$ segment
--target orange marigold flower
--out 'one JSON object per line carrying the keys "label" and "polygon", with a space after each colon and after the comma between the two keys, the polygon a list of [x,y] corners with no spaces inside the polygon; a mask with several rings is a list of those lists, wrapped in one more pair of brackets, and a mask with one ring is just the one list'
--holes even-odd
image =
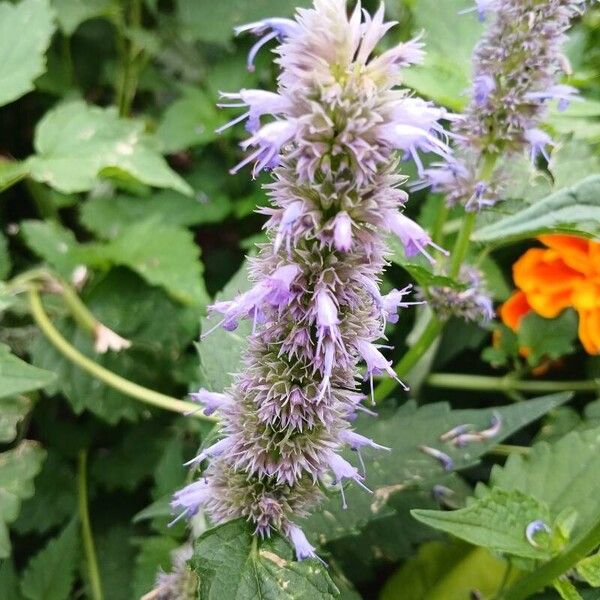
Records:
{"label": "orange marigold flower", "polygon": [[565,308],[572,307],[579,313],[579,337],[586,351],[591,354],[600,354],[600,242],[564,235],[543,235],[538,239],[548,247],[529,249],[513,266],[513,277],[518,289],[500,308],[500,317],[507,326],[516,331],[522,318],[531,310],[545,318],[553,318],[559,315]]}

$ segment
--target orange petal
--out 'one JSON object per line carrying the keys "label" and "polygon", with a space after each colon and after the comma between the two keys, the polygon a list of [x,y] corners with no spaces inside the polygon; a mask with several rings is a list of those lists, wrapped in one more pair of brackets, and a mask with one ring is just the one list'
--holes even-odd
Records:
{"label": "orange petal", "polygon": [[516,284],[519,288],[527,292],[538,290],[550,293],[566,291],[572,289],[573,285],[584,278],[582,274],[573,269],[566,264],[555,250],[546,250],[534,248],[527,251],[513,266],[513,277]]}
{"label": "orange petal", "polygon": [[590,311],[583,311],[579,313],[579,327],[578,329],[579,337],[585,349],[589,354],[594,355],[600,354],[600,310],[592,310]]}
{"label": "orange petal", "polygon": [[564,235],[545,235],[538,237],[545,245],[557,251],[567,265],[583,274],[587,274],[590,272],[589,245],[588,240],[580,237]]}
{"label": "orange petal", "polygon": [[558,316],[564,309],[573,305],[572,296],[572,289],[568,289],[563,291],[551,292],[543,289],[537,290],[527,293],[527,300],[534,311],[541,316],[549,319]]}
{"label": "orange petal", "polygon": [[514,331],[516,331],[523,316],[527,314],[531,309],[525,293],[521,291],[517,291],[499,308],[499,313],[502,320],[505,325]]}
{"label": "orange petal", "polygon": [[579,311],[586,311],[598,309],[600,310],[600,281],[596,282],[592,278],[578,284],[575,288],[572,295],[573,306]]}

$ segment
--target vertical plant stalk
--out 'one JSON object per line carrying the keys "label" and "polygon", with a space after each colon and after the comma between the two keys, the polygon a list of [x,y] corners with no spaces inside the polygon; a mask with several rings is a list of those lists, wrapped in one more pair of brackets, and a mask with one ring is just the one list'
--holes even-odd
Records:
{"label": "vertical plant stalk", "polygon": [[103,600],[103,596],[100,577],[96,555],[88,508],[87,477],[87,450],[81,450],[78,456],[78,507],[81,526],[81,531],[92,600]]}

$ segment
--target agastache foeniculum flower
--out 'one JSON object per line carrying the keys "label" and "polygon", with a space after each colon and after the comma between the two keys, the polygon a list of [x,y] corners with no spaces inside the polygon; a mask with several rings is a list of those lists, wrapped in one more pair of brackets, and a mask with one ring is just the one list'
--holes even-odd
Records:
{"label": "agastache foeniculum flower", "polygon": [[561,74],[570,74],[568,63],[561,50],[571,19],[581,13],[587,0],[477,0],[476,5],[464,12],[476,11],[482,20],[491,15],[489,26],[475,49],[473,57],[473,81],[470,103],[465,112],[464,118],[453,123],[453,132],[457,134],[456,141],[459,151],[447,167],[439,164],[420,173],[422,180],[418,185],[423,188],[429,183],[434,190],[445,193],[449,204],[463,203],[468,210],[475,210],[494,204],[501,196],[503,184],[502,164],[498,163],[486,182],[479,179],[479,171],[488,156],[511,155],[527,152],[533,164],[542,156],[546,160],[550,159],[549,148],[555,145],[549,135],[540,128],[549,102],[556,101],[559,112],[565,110],[573,100],[577,100],[577,89],[559,82]]}
{"label": "agastache foeniculum flower", "polygon": [[[242,114],[220,129],[245,121],[251,136],[241,145],[249,154],[233,169],[234,173],[251,164],[253,176],[263,169],[272,170],[272,182],[266,186],[272,205],[259,211],[269,217],[265,227],[269,241],[251,261],[250,276],[254,287],[233,299],[213,304],[208,311],[221,317],[215,326],[233,330],[241,318],[253,321],[242,370],[224,393],[202,390],[191,396],[208,414],[219,413],[222,425],[220,440],[188,462],[199,467],[208,458],[208,467],[200,480],[176,494],[172,506],[188,516],[203,508],[215,523],[243,516],[253,524],[257,535],[265,536],[276,529],[289,537],[299,559],[316,557],[314,548],[295,523],[322,499],[323,489],[338,488],[345,506],[344,484],[365,487],[365,469],[361,449],[390,450],[351,429],[357,411],[374,414],[363,406],[361,363],[366,363],[366,379],[381,374],[396,378],[391,361],[382,354],[379,341],[387,324],[398,321],[398,310],[416,303],[407,300],[411,287],[382,294],[378,286],[386,261],[388,231],[396,233],[409,256],[420,252],[433,261],[430,250],[439,249],[424,230],[400,212],[409,196],[398,187],[407,179],[396,171],[402,155],[412,156],[420,166],[420,154],[427,151],[449,160],[448,137],[439,122],[455,117],[399,87],[403,69],[423,58],[422,44],[417,38],[376,55],[375,48],[392,23],[385,23],[383,5],[372,18],[358,6],[348,16],[345,0],[315,0],[314,8],[298,10],[296,19],[266,19],[237,29],[262,36],[249,53],[250,66],[260,46],[277,38],[278,92],[251,90],[221,94],[225,105],[241,109]],[[345,448],[357,452],[361,470],[339,454]]]}

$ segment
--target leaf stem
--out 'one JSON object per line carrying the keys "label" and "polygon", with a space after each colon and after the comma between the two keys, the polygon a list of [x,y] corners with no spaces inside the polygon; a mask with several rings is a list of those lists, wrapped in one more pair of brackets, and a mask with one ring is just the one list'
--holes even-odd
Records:
{"label": "leaf stem", "polygon": [[526,455],[530,453],[530,448],[526,446],[511,445],[505,444],[498,444],[489,450],[488,453],[499,456],[509,456],[515,454]]}
{"label": "leaf stem", "polygon": [[499,377],[448,373],[437,373],[429,376],[426,381],[428,385],[439,388],[497,392],[519,391],[533,393],[559,392],[563,391],[584,392],[591,392],[600,391],[600,379],[592,380],[564,381],[523,381],[510,376]]}
{"label": "leaf stem", "polygon": [[579,540],[570,545],[567,550],[527,575],[516,583],[506,592],[499,596],[500,600],[524,600],[549,585],[566,572],[600,545],[600,517],[591,529]]}
{"label": "leaf stem", "polygon": [[34,289],[29,289],[29,301],[31,313],[37,325],[55,348],[80,368],[109,386],[129,396],[148,404],[182,414],[192,414],[196,418],[213,423],[219,421],[214,417],[206,416],[199,411],[197,405],[177,399],[144,387],[126,379],[101,366],[81,353],[67,341],[53,325],[43,307],[38,291]]}
{"label": "leaf stem", "polygon": [[87,450],[81,450],[78,456],[78,503],[79,515],[81,523],[81,531],[87,568],[91,591],[92,600],[103,600],[103,596],[99,572],[95,550],[88,508],[87,479]]}

